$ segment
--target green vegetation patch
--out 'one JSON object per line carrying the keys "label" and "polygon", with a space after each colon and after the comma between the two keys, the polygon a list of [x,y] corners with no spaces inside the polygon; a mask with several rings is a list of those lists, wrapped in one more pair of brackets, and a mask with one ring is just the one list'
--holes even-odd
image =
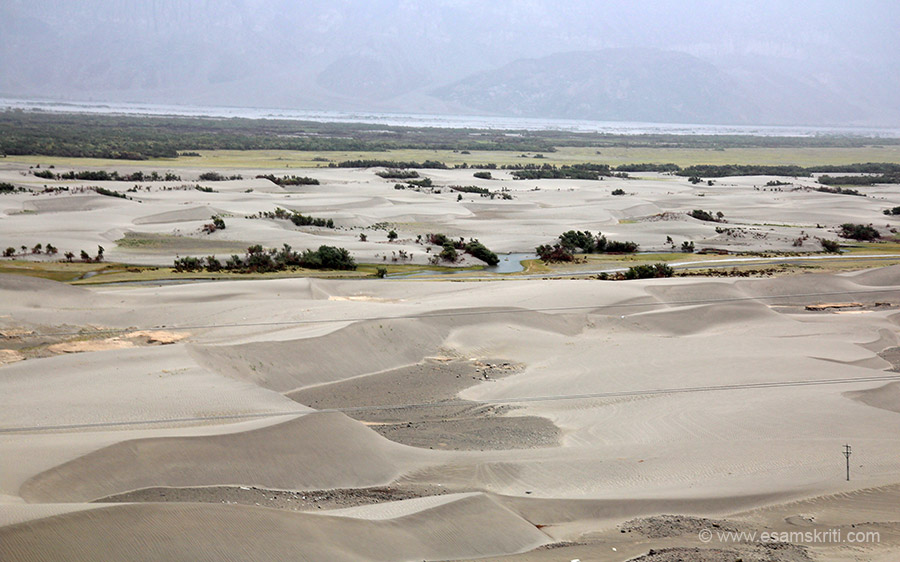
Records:
{"label": "green vegetation patch", "polygon": [[238,241],[214,240],[210,239],[179,236],[168,234],[133,232],[126,232],[123,237],[115,241],[118,247],[125,250],[131,249],[142,251],[165,252],[175,253],[179,252],[188,253],[227,252],[242,251],[250,244]]}

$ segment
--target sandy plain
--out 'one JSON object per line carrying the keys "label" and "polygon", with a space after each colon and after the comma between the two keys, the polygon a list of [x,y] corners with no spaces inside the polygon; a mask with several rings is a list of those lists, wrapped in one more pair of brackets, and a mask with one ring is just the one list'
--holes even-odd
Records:
{"label": "sandy plain", "polygon": [[[630,560],[895,560],[900,554],[900,265],[857,271],[754,278],[681,278],[622,282],[507,277],[451,282],[415,279],[280,279],[79,286],[14,275],[0,275],[2,348],[19,358],[0,367],[0,560],[273,560]],[[792,251],[801,231],[810,237],[798,251],[817,251],[815,236],[834,238],[841,222],[872,223],[887,235],[898,222],[880,211],[900,204],[897,185],[866,188],[867,198],[816,192],[814,180],[778,178],[794,185],[771,190],[768,177],[725,178],[697,187],[678,177],[642,173],[640,179],[542,181],[476,180],[470,170],[421,170],[441,187],[441,194],[397,189],[370,170],[304,170],[322,185],[286,189],[258,179],[208,183],[216,193],[174,189],[198,171],[182,169],[183,182],[155,184],[124,199],[74,191],[92,182],[57,182],[70,192],[0,195],[0,246],[51,242],[65,252],[104,246],[110,261],[168,266],[176,254],[238,253],[250,243],[301,248],[330,244],[347,247],[360,262],[389,261],[402,248],[423,264],[429,255],[415,237],[430,232],[478,238],[497,252],[526,252],[571,228],[601,231],[611,238],[638,241],[645,250],[668,250],[665,238],[731,250]],[[878,533],[861,542],[731,540],[715,532],[832,531]],[[298,228],[287,222],[244,217],[277,206],[334,219],[339,229]],[[0,169],[0,180],[36,188],[57,184],[27,175],[27,167],[12,163]],[[458,195],[445,187],[454,184],[510,189],[512,201]],[[684,214],[695,208],[724,212],[728,224],[703,223]],[[199,231],[212,213],[226,217],[227,229],[206,236]],[[851,301],[853,309],[806,310],[806,305]],[[852,444],[851,481],[845,481],[844,443]],[[383,224],[398,231],[401,240],[388,244]],[[157,242],[116,244],[127,236]],[[106,186],[125,192],[132,183]]]}

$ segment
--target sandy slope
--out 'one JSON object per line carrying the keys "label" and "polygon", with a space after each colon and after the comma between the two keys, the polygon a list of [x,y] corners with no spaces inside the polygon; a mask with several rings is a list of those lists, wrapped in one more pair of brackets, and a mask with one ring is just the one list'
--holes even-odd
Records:
{"label": "sandy slope", "polygon": [[[627,519],[671,513],[730,518],[741,524],[776,526],[810,509],[843,525],[874,522],[886,530],[880,550],[853,552],[846,558],[897,553],[896,518],[890,509],[900,477],[896,383],[866,379],[888,374],[892,364],[878,354],[898,345],[900,267],[863,273],[752,280],[540,281],[465,283],[293,280],[224,282],[174,286],[79,289],[53,283],[0,277],[5,306],[0,328],[36,330],[38,335],[89,326],[123,329],[190,326],[186,343],[29,359],[1,367],[0,504],[7,525],[0,528],[0,558],[28,559],[114,559],[354,559],[397,560],[472,558],[527,552],[523,559],[547,559],[537,547],[559,540],[586,543],[564,547],[595,549],[568,558],[624,560],[605,545],[636,556],[652,548],[645,538],[621,537],[615,526]],[[470,410],[481,432],[493,417],[538,416],[560,428],[558,447],[522,448],[521,440],[483,450],[434,450],[391,442],[365,423],[379,420],[364,413],[314,412],[289,397],[327,399],[329,386],[342,404],[379,405],[447,400],[448,387],[468,404],[494,401],[510,410]],[[190,503],[115,504],[82,512],[91,500],[142,489],[256,486],[275,492],[377,486],[424,490],[423,499],[327,514],[221,503],[213,494]],[[509,362],[522,366],[507,376],[471,378],[465,386],[417,384],[412,366],[448,360],[463,362]],[[855,291],[853,301],[892,303],[857,314],[806,311],[805,304],[850,299],[813,293]],[[844,482],[841,444],[853,443],[853,481]],[[368,378],[404,384],[396,396],[362,383]],[[429,419],[428,407],[400,409],[411,425]],[[695,548],[689,537],[667,537],[659,544]],[[824,559],[837,559],[844,550],[823,550]],[[454,494],[426,497],[436,487]],[[772,386],[791,381],[814,383],[800,386]],[[863,382],[817,383],[854,378]]]}
{"label": "sandy slope", "polygon": [[[365,519],[294,513],[261,508],[186,504],[147,504],[125,505],[65,515],[4,528],[0,551],[4,558],[94,560],[98,551],[111,558],[134,560],[217,560],[230,559],[253,560],[406,560],[468,558],[528,550],[549,542],[549,538],[532,525],[483,495],[463,497],[441,505],[389,519]],[[101,535],[94,532],[98,526],[107,527],[108,533]],[[501,533],[484,532],[489,528],[503,528]]]}

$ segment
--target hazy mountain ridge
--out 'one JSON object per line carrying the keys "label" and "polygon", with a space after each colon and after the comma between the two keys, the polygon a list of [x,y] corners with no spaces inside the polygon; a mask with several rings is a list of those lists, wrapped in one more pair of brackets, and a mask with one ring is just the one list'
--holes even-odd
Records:
{"label": "hazy mountain ridge", "polygon": [[541,58],[516,61],[494,71],[484,72],[431,92],[436,97],[471,107],[482,112],[512,114],[528,117],[580,118],[584,119],[705,123],[748,122],[756,111],[751,102],[741,97],[736,83],[712,65],[685,54],[641,49],[613,49],[597,52],[564,53]]}
{"label": "hazy mountain ridge", "polygon": [[348,111],[454,113],[617,120],[737,124],[900,125],[900,77],[886,70],[896,68],[900,43],[890,27],[899,9],[886,4],[857,9],[834,0],[823,0],[828,6],[769,9],[721,6],[711,11],[699,0],[676,6],[620,0],[599,5],[589,0],[572,0],[564,5],[548,2],[437,0],[426,3],[393,0],[306,2],[299,4],[285,0],[231,0],[223,3],[164,0],[137,4],[121,0],[9,0],[0,4],[0,95],[78,101],[144,102],[191,105],[218,105]]}
{"label": "hazy mountain ridge", "polygon": [[841,82],[830,85],[808,73],[784,71],[775,64],[766,68],[733,67],[727,72],[708,62],[684,53],[639,49],[611,49],[595,52],[564,53],[541,58],[515,61],[496,70],[479,73],[450,85],[432,90],[432,95],[482,112],[529,117],[545,117],[622,121],[740,124],[824,125],[847,124],[884,124],[884,120],[898,122],[897,112],[888,107],[866,106]]}

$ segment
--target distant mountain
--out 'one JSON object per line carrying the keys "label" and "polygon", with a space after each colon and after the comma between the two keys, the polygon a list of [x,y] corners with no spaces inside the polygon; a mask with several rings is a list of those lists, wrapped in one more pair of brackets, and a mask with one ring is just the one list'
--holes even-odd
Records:
{"label": "distant mountain", "polygon": [[470,108],[476,112],[506,115],[618,121],[662,122],[667,123],[813,125],[898,123],[897,112],[878,107],[859,107],[849,93],[841,93],[841,82],[828,84],[808,74],[762,66],[731,66],[727,72],[712,64],[686,53],[646,49],[623,49],[562,53],[540,58],[518,60],[497,69],[478,73],[443,87],[432,89],[429,93],[443,101]]}
{"label": "distant mountain", "polygon": [[431,0],[422,3],[405,0],[259,0],[130,2],[123,0],[1,0],[0,5],[0,96],[78,101],[143,102],[183,105],[214,105],[349,111],[554,117],[591,119],[731,124],[839,125],[900,126],[900,73],[900,37],[894,30],[900,3],[882,2],[859,9],[855,4],[833,0],[812,3],[780,2],[790,10],[732,2],[708,10],[708,0],[685,0],[676,3],[580,0],[492,0]]}

